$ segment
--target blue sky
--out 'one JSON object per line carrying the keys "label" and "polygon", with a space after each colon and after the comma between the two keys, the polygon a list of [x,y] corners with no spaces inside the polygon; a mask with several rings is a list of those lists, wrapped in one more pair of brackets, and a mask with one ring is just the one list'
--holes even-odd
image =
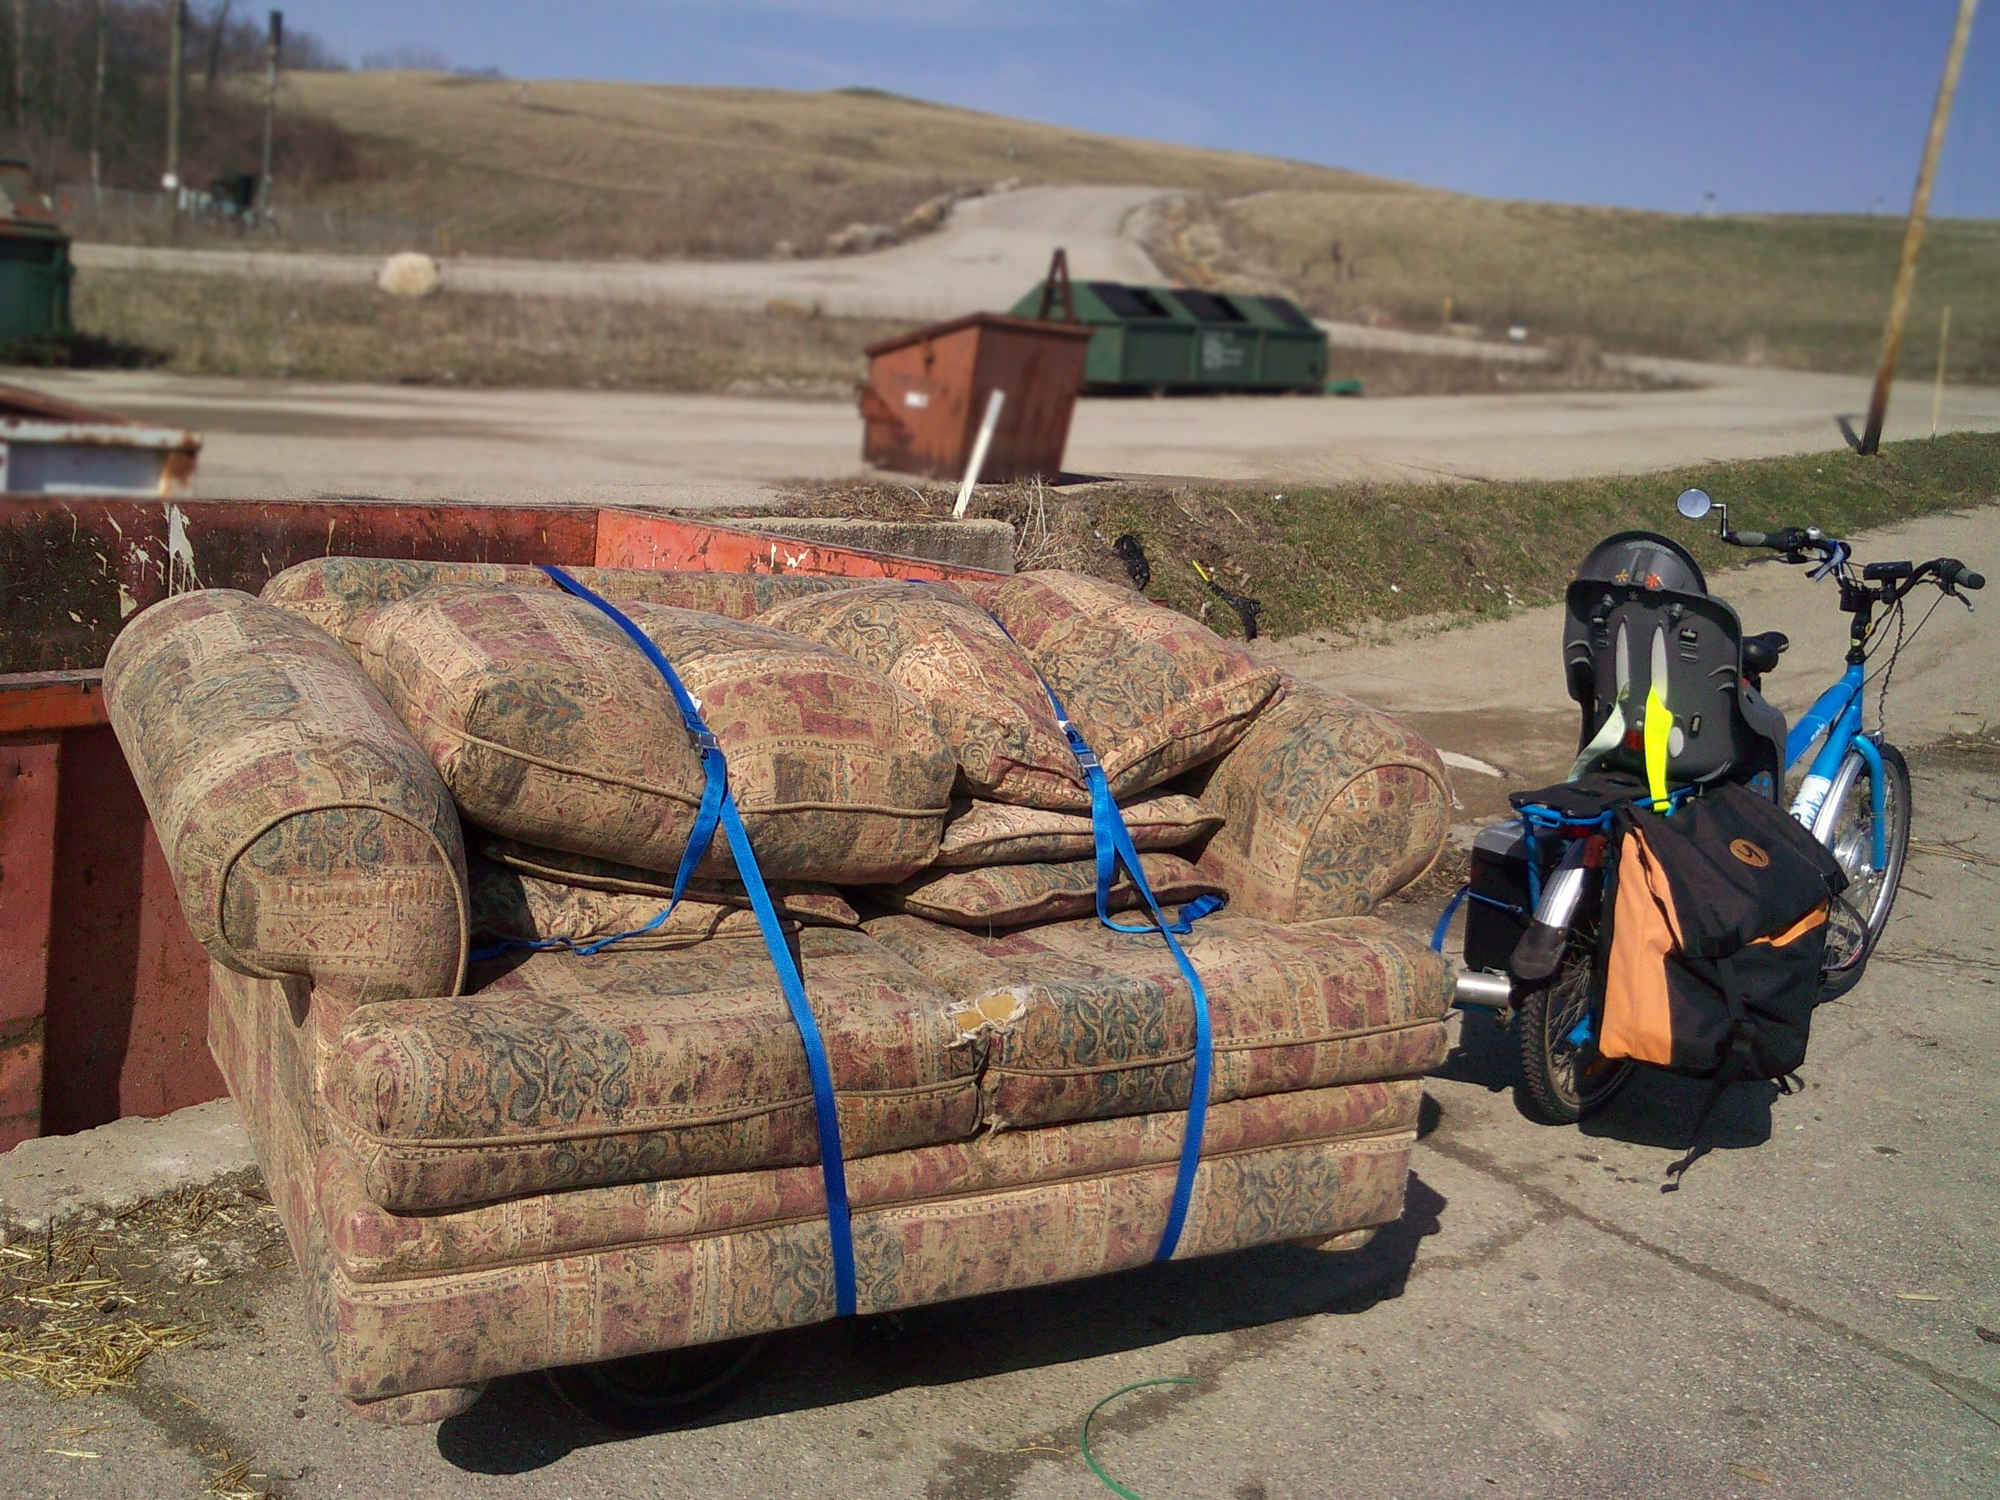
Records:
{"label": "blue sky", "polygon": [[[1901,211],[1907,204],[1957,0],[1511,0],[1234,0],[703,0],[293,0],[287,15],[353,59],[384,46],[430,47],[461,66],[498,66],[510,75],[819,89],[863,85],[1084,128],[1287,156],[1491,195],[1693,211],[1710,190],[1725,211]],[[1953,216],[2000,217],[2000,4],[1989,4],[1976,23],[1932,211]]]}

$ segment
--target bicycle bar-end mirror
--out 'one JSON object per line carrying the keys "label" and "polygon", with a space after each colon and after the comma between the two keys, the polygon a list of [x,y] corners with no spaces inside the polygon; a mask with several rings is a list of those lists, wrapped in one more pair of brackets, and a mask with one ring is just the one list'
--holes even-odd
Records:
{"label": "bicycle bar-end mirror", "polygon": [[1704,489],[1690,488],[1681,492],[1677,498],[1676,507],[1681,516],[1691,521],[1698,521],[1714,513],[1718,515],[1718,534],[1726,540],[1730,537],[1727,506],[1717,503]]}

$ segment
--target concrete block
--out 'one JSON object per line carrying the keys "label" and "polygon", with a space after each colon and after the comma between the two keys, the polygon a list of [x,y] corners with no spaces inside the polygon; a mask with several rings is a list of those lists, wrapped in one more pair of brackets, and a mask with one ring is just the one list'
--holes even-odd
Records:
{"label": "concrete block", "polygon": [[772,533],[801,541],[841,546],[1004,573],[1014,572],[1014,532],[1009,522],[995,518],[956,520],[882,520],[858,518],[814,518],[779,516],[721,518],[722,525]]}
{"label": "concrete block", "polygon": [[181,1109],[158,1118],[128,1117],[76,1134],[33,1138],[0,1155],[0,1222],[31,1230],[87,1212],[112,1213],[183,1186],[204,1186],[257,1163],[233,1102],[226,1098]]}

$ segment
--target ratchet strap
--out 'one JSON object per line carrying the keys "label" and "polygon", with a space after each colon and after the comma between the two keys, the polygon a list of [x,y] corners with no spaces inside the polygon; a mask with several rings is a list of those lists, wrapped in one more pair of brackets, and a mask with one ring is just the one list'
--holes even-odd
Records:
{"label": "ratchet strap", "polygon": [[[679,708],[685,728],[701,756],[705,779],[703,798],[673,885],[672,902],[678,904],[693,868],[705,854],[718,826],[723,831],[749,898],[785,998],[803,1044],[812,1085],[832,1251],[837,1314],[854,1315],[857,1301],[851,1220],[833,1081],[827,1054],[803,984],[728,785],[726,757],[701,717],[700,710],[663,653],[623,612],[556,566],[540,567],[561,589],[602,611],[639,648],[667,684]],[[599,940],[573,951],[588,953],[662,924],[674,908],[670,906],[637,932]],[[524,945],[538,948],[559,945],[559,941]]]}
{"label": "ratchet strap", "polygon": [[[1175,922],[1169,923],[1154,896],[1098,758],[1071,722],[1059,698],[1045,679],[1041,679],[1057,720],[1087,780],[1091,796],[1093,829],[1097,863],[1096,910],[1101,924],[1123,933],[1160,932],[1190,988],[1195,1023],[1194,1067],[1187,1121],[1169,1217],[1154,1259],[1163,1262],[1172,1259],[1183,1229],[1201,1153],[1212,1068],[1212,1037],[1208,999],[1202,981],[1174,934],[1190,932],[1192,923],[1223,905],[1220,899],[1209,895],[1183,906]],[[1108,897],[1121,861],[1154,919],[1152,924],[1127,925],[1110,920]]]}

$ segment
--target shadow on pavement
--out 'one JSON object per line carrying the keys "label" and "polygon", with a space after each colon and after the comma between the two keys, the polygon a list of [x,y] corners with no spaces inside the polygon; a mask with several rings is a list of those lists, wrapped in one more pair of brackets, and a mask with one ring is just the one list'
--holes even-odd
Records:
{"label": "shadow on pavement", "polygon": [[[1712,1085],[1706,1080],[1685,1077],[1642,1066],[1602,1112],[1576,1127],[1584,1136],[1615,1139],[1629,1144],[1681,1151],[1691,1147],[1696,1122]],[[1431,1077],[1475,1085],[1495,1094],[1516,1087],[1520,1067],[1514,1030],[1494,1024],[1483,1011],[1467,1011],[1461,1024],[1459,1043]],[[1758,1147],[1770,1139],[1772,1101],[1779,1095],[1775,1084],[1747,1081],[1731,1086],[1717,1102],[1700,1134],[1707,1149],[1734,1150]]]}
{"label": "shadow on pavement", "polygon": [[[1400,1296],[1422,1240],[1439,1232],[1446,1199],[1412,1173],[1403,1216],[1361,1251],[1327,1253],[1282,1245],[802,1329],[777,1335],[748,1386],[725,1409],[687,1426],[715,1427],[787,1412],[863,1400],[910,1387],[945,1385],[1142,1349],[1190,1336],[1255,1329],[1317,1315],[1357,1313]],[[518,1474],[542,1468],[578,1449],[629,1439],[572,1413],[538,1374],[496,1381],[480,1404],[438,1428],[438,1452],[448,1463],[475,1474]]]}

